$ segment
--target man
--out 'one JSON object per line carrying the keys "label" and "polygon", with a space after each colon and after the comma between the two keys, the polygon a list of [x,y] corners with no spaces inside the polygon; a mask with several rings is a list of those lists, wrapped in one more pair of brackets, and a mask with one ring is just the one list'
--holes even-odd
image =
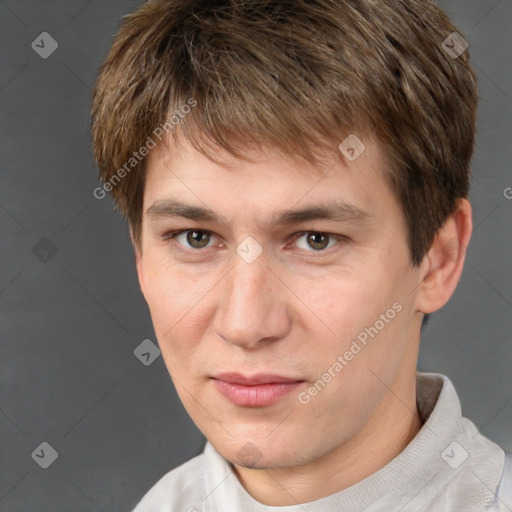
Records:
{"label": "man", "polygon": [[139,279],[165,363],[185,408],[208,441],[203,454],[165,475],[138,504],[136,511],[283,511],[512,511],[510,467],[501,448],[480,434],[472,422],[462,417],[456,391],[447,376],[416,372],[422,320],[448,302],[460,278],[472,227],[468,195],[470,163],[474,142],[477,89],[464,40],[440,8],[425,0],[247,0],[172,0],[149,2],[125,19],[98,77],[93,100],[93,144],[103,184],[96,193],[110,192],[129,222]]}

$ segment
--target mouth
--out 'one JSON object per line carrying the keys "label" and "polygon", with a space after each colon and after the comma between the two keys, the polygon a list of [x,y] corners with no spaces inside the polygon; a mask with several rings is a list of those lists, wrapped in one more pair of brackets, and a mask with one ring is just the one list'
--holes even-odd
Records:
{"label": "mouth", "polygon": [[270,405],[278,401],[288,395],[305,381],[304,380],[280,376],[272,374],[260,374],[252,376],[246,376],[236,373],[224,373],[211,377],[218,392],[224,397],[237,406],[246,407],[262,407]]}

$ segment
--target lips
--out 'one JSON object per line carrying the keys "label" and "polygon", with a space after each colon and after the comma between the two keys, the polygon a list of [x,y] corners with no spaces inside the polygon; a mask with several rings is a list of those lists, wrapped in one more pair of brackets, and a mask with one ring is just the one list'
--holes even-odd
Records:
{"label": "lips", "polygon": [[218,392],[234,404],[241,407],[262,407],[270,405],[283,398],[301,385],[304,381],[297,379],[289,378],[273,374],[260,374],[252,376],[246,376],[236,373],[222,373],[212,378]]}
{"label": "lips", "polygon": [[275,383],[303,382],[301,379],[288,378],[274,374],[259,374],[249,377],[243,375],[238,373],[222,373],[212,377],[215,379],[234,384],[240,384],[248,386]]}

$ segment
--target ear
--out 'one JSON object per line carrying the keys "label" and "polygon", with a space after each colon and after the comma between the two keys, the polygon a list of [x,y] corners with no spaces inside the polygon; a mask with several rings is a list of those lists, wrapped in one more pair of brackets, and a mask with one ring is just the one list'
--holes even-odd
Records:
{"label": "ear", "polygon": [[144,272],[142,262],[142,258],[141,247],[136,242],[134,238],[133,231],[132,227],[130,225],[129,230],[130,238],[134,252],[136,266],[137,276],[138,274],[139,285],[144,296],[145,294],[145,287]]}
{"label": "ear", "polygon": [[430,249],[423,259],[420,269],[421,282],[417,296],[416,303],[416,310],[425,314],[436,311],[446,304],[456,288],[462,273],[466,251],[472,233],[472,210],[468,199],[461,199],[457,208],[438,231]]}

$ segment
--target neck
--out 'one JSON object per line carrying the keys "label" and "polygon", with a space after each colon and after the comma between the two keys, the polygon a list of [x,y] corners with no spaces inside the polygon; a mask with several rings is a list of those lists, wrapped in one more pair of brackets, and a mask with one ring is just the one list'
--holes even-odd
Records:
{"label": "neck", "polygon": [[298,467],[260,470],[234,466],[235,471],[241,483],[250,495],[259,502],[269,506],[287,506],[311,502],[341,491],[363,480],[383,467],[403,451],[420,430],[422,425],[416,403],[416,382],[414,373],[413,386],[409,380],[405,385],[397,385],[387,393],[386,397],[362,428],[350,440],[324,456],[308,464]]}

